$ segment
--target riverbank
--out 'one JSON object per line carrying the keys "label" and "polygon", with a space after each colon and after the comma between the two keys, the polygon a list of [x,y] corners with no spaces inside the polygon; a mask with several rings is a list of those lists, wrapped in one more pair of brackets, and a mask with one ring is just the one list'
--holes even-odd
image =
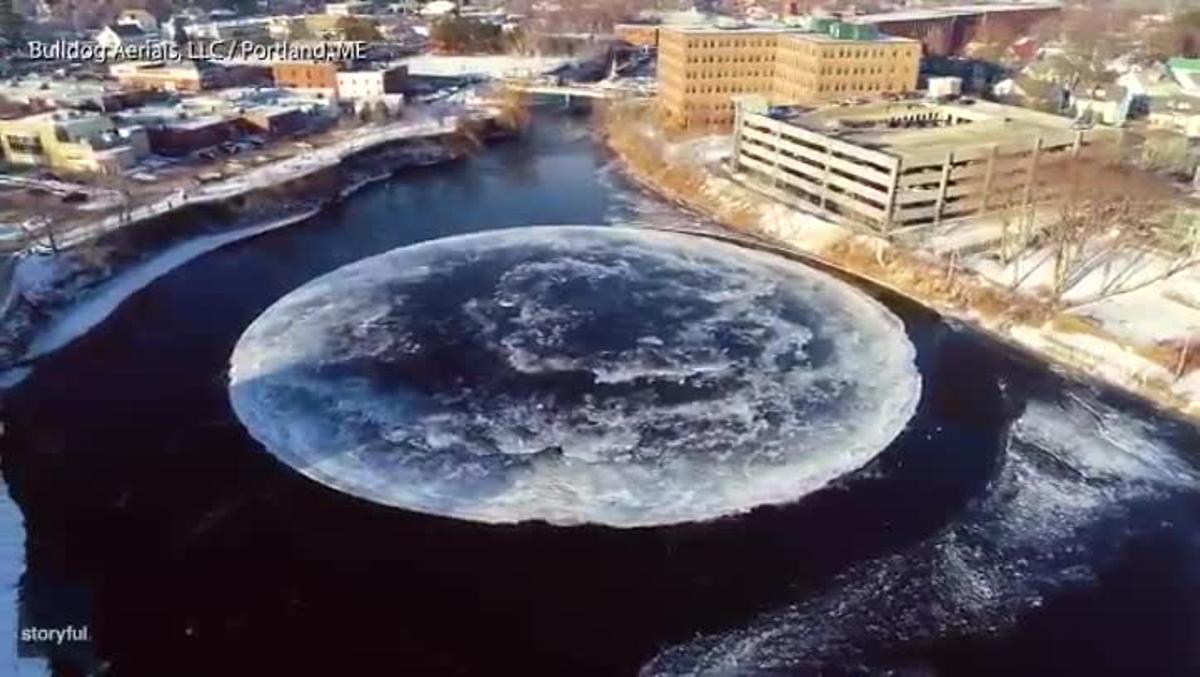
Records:
{"label": "riverbank", "polygon": [[337,166],[359,154],[391,143],[443,137],[458,131],[463,120],[462,116],[417,114],[405,119],[352,130],[329,144],[298,155],[249,169],[242,173],[173,193],[153,202],[138,206],[123,213],[110,214],[80,227],[74,228],[58,236],[60,246],[69,247],[109,232],[191,207],[221,202],[266,188],[276,187]]}
{"label": "riverbank", "polygon": [[1187,370],[1190,355],[1155,345],[1140,345],[1115,337],[1078,315],[1053,311],[1040,301],[999,286],[961,265],[823,220],[815,215],[796,211],[728,177],[716,175],[703,166],[668,157],[646,114],[630,116],[611,112],[604,120],[606,143],[631,178],[645,188],[687,208],[699,212],[737,233],[767,242],[892,291],[951,318],[977,328],[1010,345],[1058,367],[1118,387],[1192,419],[1200,421],[1200,369]]}
{"label": "riverbank", "polygon": [[462,156],[464,145],[453,140],[460,127],[442,124],[399,127],[356,139],[352,144],[326,148],[299,164],[263,168],[265,172],[217,185],[184,201],[142,214],[116,228],[100,219],[93,229],[84,229],[55,253],[23,256],[16,261],[0,313],[0,389],[22,381],[30,363],[71,343],[111,314],[126,299],[149,284],[199,256],[224,246],[299,223],[371,184],[385,179],[399,170],[450,161]]}

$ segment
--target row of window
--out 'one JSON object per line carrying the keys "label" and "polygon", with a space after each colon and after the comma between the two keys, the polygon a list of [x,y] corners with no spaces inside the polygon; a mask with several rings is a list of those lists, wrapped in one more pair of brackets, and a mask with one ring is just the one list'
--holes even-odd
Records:
{"label": "row of window", "polygon": [[715,39],[688,39],[685,44],[689,49],[710,48],[735,48],[758,47],[770,47],[775,45],[776,41],[774,37],[768,38]]}
{"label": "row of window", "polygon": [[687,86],[684,93],[691,94],[731,94],[754,93],[761,93],[764,88],[745,85],[736,84],[734,85],[713,85]]}
{"label": "row of window", "polygon": [[43,147],[40,138],[35,136],[7,135],[5,139],[7,144],[11,151],[16,153],[37,155],[42,153]]}
{"label": "row of window", "polygon": [[686,79],[691,80],[723,79],[728,78],[736,78],[740,79],[751,78],[769,78],[773,77],[773,71],[723,71],[695,71],[686,73]]}
{"label": "row of window", "polygon": [[731,111],[735,108],[732,102],[727,101],[725,102],[706,104],[692,103],[691,102],[685,103],[683,107],[685,111]]}
{"label": "row of window", "polygon": [[776,60],[774,54],[741,54],[737,55],[691,55],[687,57],[687,63],[757,63],[772,62]]}
{"label": "row of window", "polygon": [[[884,69],[881,67],[822,67],[819,71],[821,75],[880,75],[884,73]],[[894,74],[896,71],[895,65],[887,69],[888,74]],[[908,71],[907,67],[902,69],[902,71]]]}
{"label": "row of window", "polygon": [[888,92],[899,91],[900,89],[895,83],[888,81],[852,81],[827,84],[820,84],[817,88],[819,92]]}
{"label": "row of window", "polygon": [[808,44],[785,43],[781,48],[790,53],[799,53],[812,56],[818,56],[826,58],[880,59],[887,58],[892,59],[915,56],[912,50],[904,49],[862,48],[844,48],[831,50],[818,45]]}

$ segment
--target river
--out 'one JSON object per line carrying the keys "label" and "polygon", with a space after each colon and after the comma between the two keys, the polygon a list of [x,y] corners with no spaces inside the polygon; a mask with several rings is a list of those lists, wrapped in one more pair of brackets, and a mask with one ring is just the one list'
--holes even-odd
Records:
{"label": "river", "polygon": [[[586,116],[547,112],[523,140],[498,143],[453,164],[403,171],[296,225],[210,252],[148,285],[82,338],[48,357],[5,399],[2,471],[7,486],[0,521],[0,674],[85,674],[74,669],[121,675],[346,674],[681,674],[710,671],[836,674],[912,670],[912,674],[1196,674],[1200,669],[1200,528],[1196,430],[1116,393],[1066,378],[905,301],[876,293],[905,323],[924,385],[917,413],[901,436],[868,466],[797,503],[700,524],[642,529],[479,524],[411,513],[353,498],[306,479],[262,450],[232,413],[226,391],[229,354],[246,326],[285,293],[315,277],[372,254],[434,238],[521,225],[596,224],[712,227],[630,185],[611,164]],[[88,627],[86,641],[19,643],[18,628]]]}

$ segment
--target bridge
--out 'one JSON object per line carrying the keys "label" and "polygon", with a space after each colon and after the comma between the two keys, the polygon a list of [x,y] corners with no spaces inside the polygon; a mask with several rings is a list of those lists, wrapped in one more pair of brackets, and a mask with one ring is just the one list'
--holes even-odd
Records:
{"label": "bridge", "polygon": [[616,80],[593,83],[561,83],[543,80],[515,79],[501,80],[502,85],[513,91],[537,95],[564,96],[568,101],[573,97],[600,99],[617,99],[647,97],[653,96],[657,89],[655,85],[641,82]]}

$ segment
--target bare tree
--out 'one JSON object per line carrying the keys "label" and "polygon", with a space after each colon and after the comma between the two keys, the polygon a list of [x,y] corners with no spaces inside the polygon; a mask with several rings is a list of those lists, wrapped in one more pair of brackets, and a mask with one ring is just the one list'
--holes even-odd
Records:
{"label": "bare tree", "polygon": [[530,103],[528,97],[523,93],[509,86],[505,86],[500,89],[498,96],[498,106],[500,113],[497,122],[507,130],[523,130],[530,120]]}
{"label": "bare tree", "polygon": [[1181,208],[1169,183],[1152,174],[1114,163],[1080,159],[1061,163],[1048,169],[1044,180],[1053,194],[1054,212],[1038,237],[1052,267],[1049,292],[1052,302],[1059,307],[1081,305],[1149,286],[1200,263],[1195,240],[1181,236],[1177,226]]}
{"label": "bare tree", "polygon": [[1189,150],[1189,140],[1185,135],[1169,130],[1149,130],[1144,134],[1139,161],[1144,169],[1177,176],[1190,176],[1194,169]]}

